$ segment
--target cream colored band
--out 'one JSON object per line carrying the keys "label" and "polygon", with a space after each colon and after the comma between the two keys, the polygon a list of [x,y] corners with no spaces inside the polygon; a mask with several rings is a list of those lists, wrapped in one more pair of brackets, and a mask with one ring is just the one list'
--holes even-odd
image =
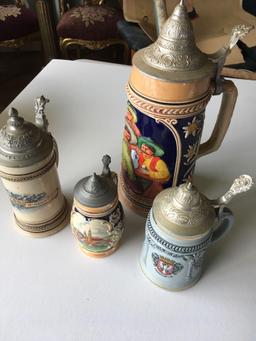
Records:
{"label": "cream colored band", "polygon": [[97,208],[93,208],[85,206],[80,203],[74,199],[73,210],[74,208],[74,207],[79,210],[80,213],[86,216],[94,218],[100,217],[103,215],[107,215],[111,213],[116,207],[118,203],[118,197],[116,197],[116,199],[111,203],[107,205]]}
{"label": "cream colored band", "polygon": [[0,171],[0,177],[11,182],[19,182],[28,181],[36,178],[43,175],[49,171],[52,168],[56,161],[56,153],[53,153],[53,155],[49,162],[41,168],[40,169],[30,173],[24,174],[20,174],[14,175],[10,174]]}
{"label": "cream colored band", "polygon": [[195,101],[188,103],[183,103],[178,105],[176,104],[160,104],[146,99],[137,94],[135,90],[132,88],[130,84],[127,84],[126,90],[128,98],[132,105],[139,110],[143,112],[156,119],[159,119],[167,117],[172,118],[186,118],[197,114],[203,112],[212,94],[211,87],[206,94],[205,94],[200,98]]}

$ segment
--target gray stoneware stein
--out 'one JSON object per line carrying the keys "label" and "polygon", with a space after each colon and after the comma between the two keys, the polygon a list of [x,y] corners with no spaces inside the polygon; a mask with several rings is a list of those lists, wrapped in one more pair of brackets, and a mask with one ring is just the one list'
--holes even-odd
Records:
{"label": "gray stoneware stein", "polygon": [[104,257],[110,255],[118,248],[123,233],[124,227],[123,221],[124,217],[122,205],[118,199],[117,188],[117,177],[116,173],[112,172],[109,167],[111,160],[110,156],[104,155],[102,159],[103,165],[103,170],[101,175],[94,174],[80,180],[76,185],[74,191],[74,199],[71,217],[71,225],[73,233],[78,242],[80,249],[87,255],[93,257]]}
{"label": "gray stoneware stein", "polygon": [[31,236],[37,237],[49,235],[58,231],[64,227],[68,221],[68,210],[66,201],[61,189],[57,171],[58,155],[58,151],[56,141],[47,130],[48,126],[48,122],[44,110],[46,104],[49,100],[42,96],[35,100],[35,124],[26,121],[19,115],[17,110],[12,107],[9,111],[9,118],[6,124],[0,129],[0,176],[4,186],[8,193],[13,209],[16,224],[22,231]]}
{"label": "gray stoneware stein", "polygon": [[225,205],[234,195],[248,190],[252,184],[252,178],[247,175],[242,175],[234,181],[232,186],[227,193],[218,199],[214,200],[210,200],[203,195],[189,182],[180,186],[165,190],[158,194],[154,201],[146,222],[145,239],[140,259],[141,268],[145,275],[155,284],[165,289],[172,290],[182,290],[191,286],[197,282],[201,275],[204,256],[207,249],[212,243],[218,240],[232,227],[233,221],[233,214]]}

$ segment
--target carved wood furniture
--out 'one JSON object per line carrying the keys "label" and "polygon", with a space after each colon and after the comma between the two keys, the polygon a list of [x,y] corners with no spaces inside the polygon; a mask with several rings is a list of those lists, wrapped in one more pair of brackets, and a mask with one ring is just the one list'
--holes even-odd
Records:
{"label": "carved wood furniture", "polygon": [[52,59],[58,57],[58,50],[57,37],[55,27],[55,21],[53,15],[53,9],[51,0],[35,0],[35,4],[41,35],[43,48],[46,62],[48,62]]}
{"label": "carved wood furniture", "polygon": [[60,4],[60,19],[57,28],[57,33],[59,37],[61,51],[66,58],[68,58],[68,47],[77,47],[77,57],[80,58],[80,46],[92,50],[100,50],[113,45],[121,45],[124,49],[124,60],[127,60],[128,49],[125,41],[119,37],[116,23],[122,16],[122,10],[105,5],[102,0],[98,0],[84,4],[84,1],[77,1],[73,8],[71,1],[59,0]]}
{"label": "carved wood furniture", "polygon": [[28,42],[39,38],[40,36],[38,24],[35,12],[31,9],[26,6],[24,2],[20,0],[14,1],[2,1],[0,7],[0,47],[9,48],[19,48],[24,45]]}

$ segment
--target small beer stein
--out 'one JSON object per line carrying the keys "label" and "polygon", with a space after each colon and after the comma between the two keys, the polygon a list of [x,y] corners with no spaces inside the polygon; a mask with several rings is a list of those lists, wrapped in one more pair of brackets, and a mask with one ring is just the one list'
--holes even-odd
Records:
{"label": "small beer stein", "polygon": [[46,104],[49,100],[42,96],[36,99],[35,114],[35,124],[26,121],[18,115],[18,111],[12,107],[9,111],[9,118],[6,124],[0,129],[0,176],[9,196],[13,209],[15,220],[17,225],[21,230],[30,235],[36,237],[50,235],[62,229],[68,221],[68,211],[66,201],[62,193],[57,172],[57,164],[58,154],[56,142],[52,136],[47,130],[48,124],[44,110]]}
{"label": "small beer stein", "polygon": [[104,155],[102,159],[103,165],[103,170],[101,175],[94,174],[84,178],[77,183],[74,190],[74,201],[71,216],[71,225],[73,233],[79,244],[82,251],[89,256],[96,257],[104,257],[113,253],[118,247],[124,228],[123,217],[124,219],[123,209],[117,194],[117,175],[110,171],[109,165],[111,161],[110,156]]}
{"label": "small beer stein", "polygon": [[232,213],[228,208],[224,206],[234,195],[248,190],[252,184],[252,178],[247,175],[243,175],[236,179],[228,192],[220,198],[215,200],[209,200],[203,195],[189,182],[178,187],[167,189],[158,194],[153,203],[153,206],[149,213],[146,224],[145,239],[140,259],[141,268],[144,273],[152,282],[165,289],[172,290],[182,290],[192,286],[198,281],[201,275],[204,256],[207,249],[213,242],[218,240],[226,232],[231,228],[233,221],[233,217]]}

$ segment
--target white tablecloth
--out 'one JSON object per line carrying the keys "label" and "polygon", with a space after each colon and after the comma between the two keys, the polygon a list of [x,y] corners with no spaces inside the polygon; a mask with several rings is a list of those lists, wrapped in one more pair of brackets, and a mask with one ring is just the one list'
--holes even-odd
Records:
{"label": "white tablecloth", "polygon": [[[0,341],[21,340],[27,341],[114,340],[176,340],[213,340],[256,341],[256,189],[241,195],[229,205],[235,216],[235,224],[228,236],[208,250],[203,277],[194,287],[182,292],[168,292],[153,285],[141,272],[138,259],[144,236],[144,219],[133,214],[130,210],[126,210],[126,228],[121,247],[112,256],[102,259],[92,259],[85,256],[78,248],[69,227],[50,237],[42,239],[34,239],[25,236],[15,229],[12,217],[12,209],[2,184],[0,190],[0,214],[1,220],[0,245]],[[91,62],[52,60],[11,104],[27,119],[32,119],[34,98],[42,94],[50,99],[47,109],[50,130],[57,140],[60,151],[59,172],[63,191],[71,203],[73,187],[78,180],[94,171],[101,172],[101,156],[106,153],[112,156],[112,168],[119,172],[121,155],[121,140],[126,103],[125,86],[130,70],[128,66]],[[256,163],[256,122],[255,109],[256,83],[252,81],[235,80],[239,95],[233,119],[221,149],[215,153],[198,160],[196,170],[196,183],[201,191],[211,198],[221,195],[229,186],[234,178],[243,173],[255,175]],[[220,96],[211,99],[207,108],[204,135],[208,136],[213,126],[220,102]],[[0,126],[6,121],[7,109],[0,117]]]}

